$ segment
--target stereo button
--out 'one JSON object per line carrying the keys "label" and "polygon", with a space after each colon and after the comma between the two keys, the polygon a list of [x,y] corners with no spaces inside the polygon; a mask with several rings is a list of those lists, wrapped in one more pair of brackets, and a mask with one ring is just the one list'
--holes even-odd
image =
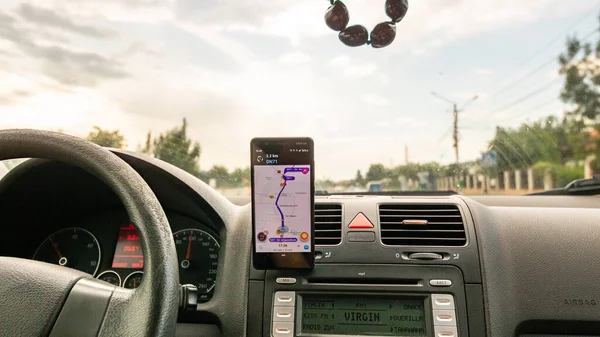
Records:
{"label": "stereo button", "polygon": [[434,326],[456,326],[455,311],[453,310],[433,310],[434,320]]}
{"label": "stereo button", "polygon": [[276,283],[281,284],[294,284],[297,282],[296,278],[286,277],[281,277],[283,278],[278,278],[276,279]]}
{"label": "stereo button", "polygon": [[455,309],[453,296],[449,294],[433,294],[431,295],[432,303],[432,309],[437,310],[453,310]]}
{"label": "stereo button", "polygon": [[294,334],[294,323],[292,322],[273,322],[272,331],[272,336],[275,337],[292,337]]}
{"label": "stereo button", "polygon": [[294,307],[295,305],[295,292],[291,291],[280,291],[275,293],[275,300],[274,305],[277,306],[281,306]]}
{"label": "stereo button", "polygon": [[434,329],[435,333],[434,336],[437,337],[458,337],[458,333],[456,327],[435,326]]}
{"label": "stereo button", "polygon": [[452,281],[451,280],[443,279],[433,279],[429,282],[431,286],[438,287],[448,287],[452,285]]}
{"label": "stereo button", "polygon": [[276,306],[274,307],[273,320],[275,322],[293,322],[294,320],[294,308],[292,307],[282,307]]}

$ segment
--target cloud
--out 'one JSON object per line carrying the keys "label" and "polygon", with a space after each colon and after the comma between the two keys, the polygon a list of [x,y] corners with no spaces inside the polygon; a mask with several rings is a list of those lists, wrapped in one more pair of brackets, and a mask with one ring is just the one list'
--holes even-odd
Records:
{"label": "cloud", "polygon": [[[486,32],[507,28],[512,28],[541,19],[555,19],[565,17],[573,13],[589,9],[589,2],[579,1],[545,0],[500,0],[429,0],[411,2],[407,16],[397,26],[398,35],[395,43],[386,49],[395,53],[408,51],[414,54],[422,54],[433,48],[438,48],[452,42]],[[174,0],[175,17],[200,27],[210,27],[222,31],[241,31],[253,34],[284,37],[297,44],[305,40],[326,36],[335,35],[323,22],[323,14],[328,6],[327,2],[308,0],[283,1],[257,0],[220,1],[215,0]],[[351,24],[361,24],[370,29],[386,18],[382,5],[371,0],[347,0],[346,4],[350,10]]]}
{"label": "cloud", "polygon": [[296,65],[308,63],[312,60],[310,56],[307,54],[299,52],[291,52],[293,53],[288,53],[281,56],[278,60],[279,64],[292,65]]}
{"label": "cloud", "polygon": [[20,16],[29,21],[37,24],[41,26],[45,26],[59,29],[70,32],[92,37],[103,38],[112,36],[116,33],[112,31],[101,29],[88,25],[78,24],[68,17],[57,14],[56,12],[49,9],[35,7],[28,4],[21,4],[18,10]]}
{"label": "cloud", "polygon": [[0,13],[0,37],[12,42],[17,48],[27,55],[33,58],[42,60],[41,69],[46,75],[55,79],[60,83],[75,86],[95,86],[101,79],[117,79],[126,77],[129,74],[123,70],[123,66],[120,62],[105,57],[99,54],[91,52],[83,52],[70,50],[64,47],[55,45],[44,45],[34,42],[34,34],[29,30],[18,25],[14,18],[3,13]]}
{"label": "cloud", "polygon": [[[94,21],[101,19],[111,22],[128,23],[141,23],[156,24],[172,20],[174,11],[173,4],[174,0],[30,0],[29,3],[41,8],[51,9],[63,13],[68,13],[68,17],[77,18],[81,23],[85,20]],[[200,4],[206,0],[195,1]]]}
{"label": "cloud", "polygon": [[331,58],[330,64],[335,67],[346,67],[350,65],[351,63],[351,59],[349,56],[343,55],[345,56],[339,56],[332,59]]}
{"label": "cloud", "polygon": [[208,27],[222,31],[241,31],[255,34],[285,37],[296,43],[308,37],[314,37],[323,36],[331,32],[323,22],[323,15],[328,5],[321,2],[309,0],[283,1],[257,0],[218,1],[212,0],[206,1],[184,0],[177,0],[174,4],[176,17],[188,23],[203,27]]}
{"label": "cloud", "polygon": [[[190,124],[190,135],[203,145],[202,167],[220,163],[231,167],[246,165],[248,139],[258,135],[285,136],[312,135],[319,146],[317,155],[318,171],[336,178],[353,175],[361,164],[357,163],[340,168],[338,158],[353,156],[357,151],[368,154],[364,162],[386,162],[397,155],[389,144],[409,144],[413,160],[435,160],[440,148],[435,142],[451,124],[451,115],[428,100],[430,90],[445,83],[428,64],[452,62],[444,53],[430,54],[431,49],[454,43],[468,50],[481,40],[455,41],[490,31],[506,31],[539,19],[566,17],[583,6],[578,2],[564,4],[554,0],[532,0],[526,3],[509,0],[500,3],[490,0],[439,0],[413,1],[408,17],[398,25],[398,41],[384,50],[376,51],[369,47],[349,49],[338,42],[335,33],[325,26],[322,18],[328,2],[309,0],[282,1],[264,0],[28,0],[37,16],[0,16],[0,89],[0,96],[7,102],[2,110],[10,112],[10,118],[0,118],[0,128],[8,125],[47,128],[61,128],[76,134],[86,133],[92,125],[121,129],[132,147],[142,141],[148,129],[155,134],[175,126],[186,116]],[[359,23],[370,29],[385,18],[382,5],[369,0],[346,0],[352,16],[352,24]],[[461,102],[472,97],[471,90],[482,80],[472,68],[461,63],[458,70],[465,76],[446,92],[456,91],[451,98]],[[27,70],[22,76],[54,84],[66,92],[8,82],[2,70],[6,63],[12,71]],[[109,27],[118,33],[119,39],[98,39],[93,30],[105,31],[100,27]],[[460,119],[466,122],[470,111],[483,114],[474,103]],[[479,146],[487,135],[481,135],[471,143]],[[91,27],[93,31],[75,32],[82,27]],[[472,62],[472,66],[497,66]],[[17,14],[24,11],[16,1]],[[502,39],[507,51],[511,50],[508,42]],[[46,18],[38,15],[45,11],[50,14]],[[428,53],[422,57],[410,54]]]}
{"label": "cloud", "polygon": [[403,116],[401,117],[397,117],[394,121],[395,124],[403,127],[406,128],[418,129],[427,126],[429,124],[421,119],[414,118],[412,117]]}
{"label": "cloud", "polygon": [[[343,73],[345,77],[352,78],[362,78],[366,77],[375,73],[378,68],[374,63],[368,62],[357,62],[345,55],[343,56],[334,57],[329,63],[334,67],[343,69]],[[381,80],[383,81],[388,80],[384,76]]]}
{"label": "cloud", "polygon": [[493,69],[487,68],[482,68],[476,67],[478,68],[473,68],[472,71],[474,74],[481,75],[483,76],[493,74],[495,71]]}
{"label": "cloud", "polygon": [[371,93],[363,96],[362,100],[366,103],[372,105],[379,107],[384,107],[389,105],[389,104],[388,100],[384,97],[377,94]]}
{"label": "cloud", "polygon": [[373,63],[366,63],[362,64],[359,64],[353,65],[345,69],[344,68],[344,73],[347,77],[354,78],[361,78],[366,77],[374,73],[378,69],[376,65]]}
{"label": "cloud", "polygon": [[20,103],[25,99],[29,97],[33,96],[33,93],[28,91],[15,89],[5,93],[1,92],[0,93],[0,106],[5,106],[12,105]]}

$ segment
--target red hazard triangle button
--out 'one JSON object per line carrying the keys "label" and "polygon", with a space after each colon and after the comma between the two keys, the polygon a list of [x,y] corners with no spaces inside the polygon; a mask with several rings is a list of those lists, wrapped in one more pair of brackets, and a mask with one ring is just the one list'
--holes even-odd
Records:
{"label": "red hazard triangle button", "polygon": [[359,229],[372,228],[375,228],[374,227],[370,220],[361,212],[359,212],[350,223],[347,228]]}

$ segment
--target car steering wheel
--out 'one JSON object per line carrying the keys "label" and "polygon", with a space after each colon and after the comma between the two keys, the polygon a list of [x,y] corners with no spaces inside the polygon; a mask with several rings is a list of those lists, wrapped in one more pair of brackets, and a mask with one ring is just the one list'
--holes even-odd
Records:
{"label": "car steering wheel", "polygon": [[0,257],[0,330],[2,335],[15,336],[85,337],[90,336],[149,336],[170,337],[174,335],[178,308],[178,289],[179,285],[176,253],[169,223],[161,206],[153,192],[137,172],[110,151],[82,139],[54,132],[31,130],[0,130],[0,160],[35,157],[60,161],[77,166],[96,176],[110,187],[123,203],[131,221],[135,224],[140,236],[145,258],[143,283],[136,289],[132,290],[114,286],[94,278],[88,274],[56,265],[20,258]]}

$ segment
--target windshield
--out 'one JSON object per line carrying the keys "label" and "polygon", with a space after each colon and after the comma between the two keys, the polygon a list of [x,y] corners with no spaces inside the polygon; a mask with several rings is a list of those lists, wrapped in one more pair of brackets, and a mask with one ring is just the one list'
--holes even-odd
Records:
{"label": "windshield", "polygon": [[[411,1],[407,14],[396,26],[396,39],[386,48],[347,47],[323,19],[330,2],[322,0],[273,1],[259,0],[57,0],[0,3],[0,128],[33,128],[57,131],[79,136],[101,145],[142,152],[171,163],[195,175],[225,195],[250,195],[249,142],[254,137],[306,136],[315,139],[316,189],[319,193],[453,190],[463,194],[523,194],[561,187],[576,179],[591,177],[600,167],[597,157],[600,134],[599,1],[536,0],[532,1],[430,0]],[[350,14],[350,25],[362,24],[369,32],[380,22],[387,21],[385,0],[343,0]]]}

